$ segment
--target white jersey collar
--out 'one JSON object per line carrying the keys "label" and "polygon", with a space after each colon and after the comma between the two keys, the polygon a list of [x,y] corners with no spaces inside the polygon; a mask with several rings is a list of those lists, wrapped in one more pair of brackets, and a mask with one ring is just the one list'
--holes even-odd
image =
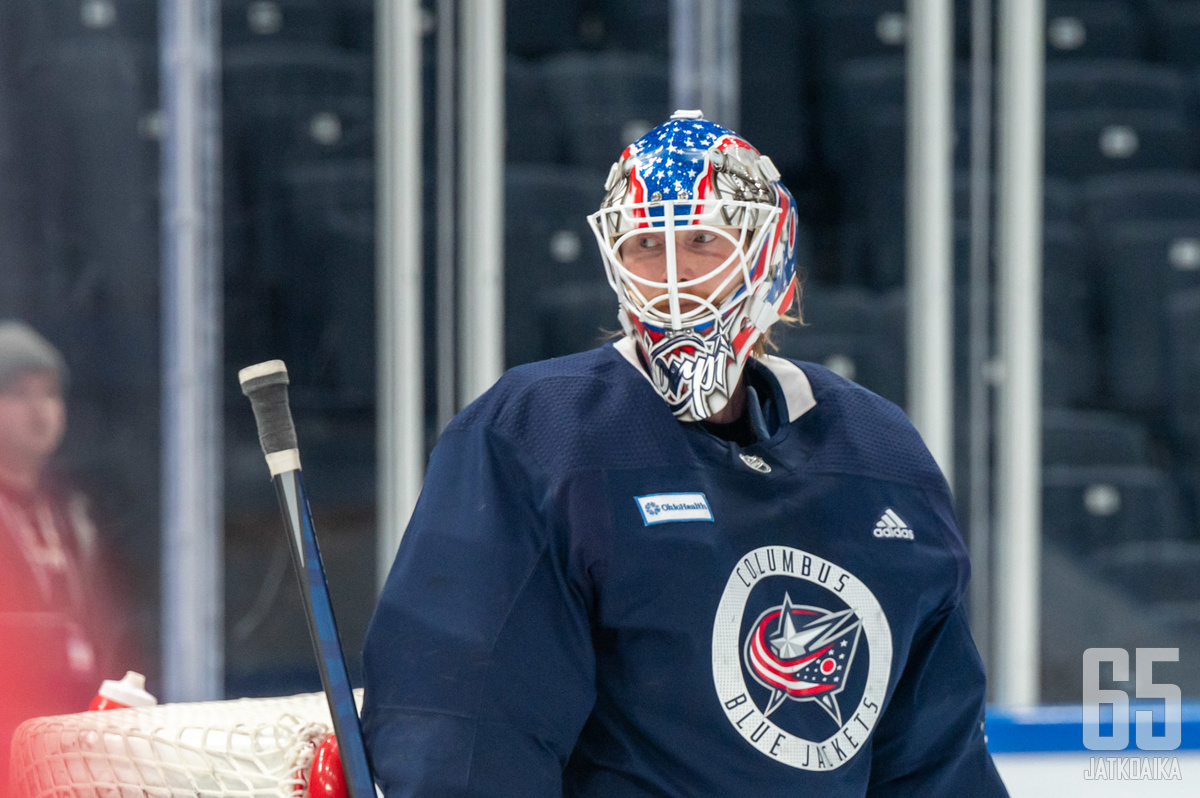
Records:
{"label": "white jersey collar", "polygon": [[781,387],[786,405],[789,423],[795,421],[817,405],[809,379],[800,367],[786,359],[770,355],[764,355],[755,359],[771,372]]}

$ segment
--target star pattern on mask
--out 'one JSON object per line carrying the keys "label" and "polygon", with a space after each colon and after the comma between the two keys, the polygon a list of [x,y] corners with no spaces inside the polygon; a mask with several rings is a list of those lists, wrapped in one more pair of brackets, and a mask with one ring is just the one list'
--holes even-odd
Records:
{"label": "star pattern on mask", "polygon": [[694,193],[696,183],[706,166],[706,157],[709,150],[730,132],[715,124],[704,120],[689,121],[674,120],[657,128],[629,147],[629,154],[639,158],[639,176],[645,181],[649,194],[658,194],[664,199],[680,198],[683,192]]}

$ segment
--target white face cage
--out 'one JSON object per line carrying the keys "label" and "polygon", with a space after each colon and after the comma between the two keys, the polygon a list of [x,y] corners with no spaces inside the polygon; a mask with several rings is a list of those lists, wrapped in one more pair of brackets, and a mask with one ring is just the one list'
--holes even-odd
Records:
{"label": "white face cage", "polygon": [[[764,253],[766,265],[771,263],[774,252],[762,253],[781,209],[756,202],[711,199],[689,202],[678,200],[621,204],[604,208],[587,217],[602,251],[607,277],[625,313],[647,325],[668,333],[688,331],[726,318],[753,298],[759,286],[770,277],[770,268],[763,267],[757,276],[753,276],[754,265]],[[707,232],[718,236],[733,244],[732,252],[722,263],[700,275],[680,273],[675,233]],[[663,234],[666,272],[660,280],[635,272],[624,265],[620,251],[625,242],[646,234]]]}
{"label": "white face cage", "polygon": [[[774,276],[775,232],[781,208],[761,202],[708,198],[609,204],[588,218],[603,255],[607,277],[619,300],[623,330],[640,346],[651,383],[681,421],[697,421],[711,417],[728,404],[754,340],[777,317],[766,296]],[[720,263],[697,275],[677,249],[676,233],[712,233],[732,245],[730,254]],[[639,273],[622,262],[621,245],[642,235],[663,235],[665,262],[662,275]]]}

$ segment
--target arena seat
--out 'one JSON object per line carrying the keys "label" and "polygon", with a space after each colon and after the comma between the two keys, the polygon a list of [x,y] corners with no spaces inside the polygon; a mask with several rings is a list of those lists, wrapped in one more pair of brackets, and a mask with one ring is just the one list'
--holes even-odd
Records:
{"label": "arena seat", "polygon": [[[138,116],[148,92],[142,83],[146,77],[139,48],[132,43],[116,40],[94,39],[78,39],[58,43],[21,60],[14,81],[17,100],[21,105],[21,113],[33,117],[30,121],[52,114],[85,114],[95,112],[107,105],[114,115],[113,124],[126,126],[136,135]],[[62,107],[53,109],[45,107],[50,100]]]}
{"label": "arena seat", "polygon": [[285,204],[283,204],[288,229],[283,232],[284,241],[294,244],[303,240],[304,232],[319,233],[326,219],[341,216],[370,219],[374,217],[376,166],[371,158],[354,158],[304,163],[289,167],[283,175]]}
{"label": "arena seat", "polygon": [[1189,626],[1194,628],[1196,612],[1200,607],[1200,581],[1194,577],[1200,560],[1200,546],[1192,539],[1159,541],[1148,545],[1143,543],[1117,547],[1096,553],[1091,559],[1099,567],[1104,578],[1119,586],[1142,603],[1144,613],[1170,625],[1174,629]]}
{"label": "arena seat", "polygon": [[890,56],[876,56],[848,60],[821,81],[819,130],[823,152],[835,171],[846,169],[847,162],[852,161],[852,154],[861,152],[865,116],[903,108],[905,103],[905,65],[902,57]]}
{"label": "arena seat", "polygon": [[[882,289],[896,285],[897,265],[893,250],[873,251],[880,243],[871,227],[871,216],[882,217],[897,213],[888,187],[904,173],[905,136],[903,127],[906,85],[904,58],[893,56],[876,56],[853,59],[840,64],[835,75],[823,82],[821,99],[818,105],[818,142],[826,167],[834,172],[839,204],[843,209],[837,233],[839,270],[843,280]],[[966,108],[968,83],[962,64],[956,70],[956,106],[961,110]],[[968,138],[960,132],[955,154],[960,163],[965,163]],[[965,130],[965,113],[956,118],[956,127]]]}
{"label": "arena seat", "polygon": [[[872,184],[872,194],[869,202],[866,233],[868,265],[864,271],[876,288],[897,287],[904,279],[905,240],[907,205],[907,182],[903,174],[894,174],[890,177]],[[969,223],[971,214],[970,197],[970,173],[959,169],[954,176],[954,192],[953,209],[956,227],[955,283],[966,284],[969,272]],[[1048,176],[1043,184],[1043,202],[1044,220],[1047,225],[1058,223],[1075,224],[1079,217],[1079,190],[1072,182]],[[994,220],[996,210],[996,185],[993,180],[989,209]]]}
{"label": "arena seat", "polygon": [[374,126],[371,57],[317,44],[273,44],[238,45],[228,50],[223,63],[225,211],[228,268],[237,269],[248,263],[267,274],[281,267],[281,253],[270,245],[278,228],[275,218],[284,212],[283,174],[290,168],[312,161],[371,156]]}
{"label": "arena seat", "polygon": [[1083,59],[1048,63],[1046,72],[1046,168],[1049,173],[1076,179],[1116,171],[1187,168],[1194,164],[1196,153],[1190,126],[1188,89],[1185,78],[1171,67],[1113,59]]}
{"label": "arena seat", "polygon": [[1082,189],[1082,206],[1083,216],[1092,237],[1120,222],[1189,220],[1200,219],[1200,171],[1151,171],[1143,173],[1115,174],[1093,178],[1085,182]]}
{"label": "arena seat", "polygon": [[[1147,28],[1142,0],[1046,0],[1044,13],[1046,24],[1044,32],[1047,60],[1111,58],[1142,59],[1146,53]],[[955,0],[954,15],[958,51],[963,58],[970,57],[972,0]]]}
{"label": "arena seat", "polygon": [[1177,539],[1182,535],[1182,520],[1178,490],[1167,473],[1149,466],[1096,466],[1050,465],[1043,469],[1043,527],[1046,538],[1079,554],[1122,544]]}
{"label": "arena seat", "polygon": [[651,54],[666,58],[669,54],[669,0],[600,0],[604,29],[604,41],[608,47],[645,54]]}
{"label": "arena seat", "polygon": [[1046,70],[1046,112],[1111,110],[1116,111],[1173,111],[1186,108],[1189,100],[1186,81],[1178,71],[1168,66],[1117,59],[1081,59],[1049,63]]}
{"label": "arena seat", "polygon": [[832,79],[847,60],[878,56],[903,56],[908,30],[905,0],[843,0],[839,2],[822,2],[810,4],[808,9],[818,80],[823,82]]}
{"label": "arena seat", "polygon": [[773,339],[778,343],[778,355],[821,364],[898,404],[905,402],[905,326],[906,298],[903,290],[877,294],[858,288],[811,288],[802,295],[804,326],[780,325],[773,330]]}
{"label": "arena seat", "polygon": [[1068,363],[1043,370],[1046,385],[1045,402],[1048,406],[1095,406],[1099,401],[1100,354],[1095,326],[1096,298],[1093,286],[1094,282],[1086,256],[1083,230],[1067,222],[1047,222],[1044,226],[1043,257],[1043,336],[1053,360],[1055,346],[1060,347]]}
{"label": "arena seat", "polygon": [[[532,165],[508,167],[505,180],[505,231],[506,363],[511,366],[549,356],[548,345],[555,354],[565,354],[556,342],[548,342],[543,330],[548,325],[574,325],[570,320],[554,321],[555,315],[579,304],[579,293],[574,287],[601,284],[613,299],[604,303],[606,308],[616,302],[608,286],[599,249],[585,217],[599,208],[606,173],[560,166]],[[572,327],[588,336],[591,323]],[[605,320],[612,329],[616,317],[610,312]],[[561,296],[546,298],[547,292],[559,288]],[[573,335],[570,346],[582,339]],[[585,318],[596,318],[583,308]]]}
{"label": "arena seat", "polygon": [[[271,120],[275,135],[274,145],[286,163],[300,163],[337,158],[366,158],[374,155],[375,121],[373,97],[348,95],[338,98],[324,99],[319,103],[302,103],[290,108],[281,108],[279,116]],[[260,117],[260,121],[266,121],[268,117]]]}
{"label": "arena seat", "polygon": [[[861,157],[871,143],[871,135],[886,134],[892,138],[886,146],[888,152],[903,154],[903,127],[896,133],[896,126],[903,121],[906,101],[906,74],[904,58],[891,56],[846,60],[823,89],[823,99],[819,120],[822,148],[831,166],[842,178],[842,182],[852,188],[861,183],[869,170]],[[955,105],[958,110],[956,124],[965,130],[970,100],[969,70],[964,62],[955,66]],[[961,164],[969,149],[965,138],[957,149]],[[903,170],[902,157],[888,170],[891,175]],[[871,131],[872,122],[883,127],[880,131]]]}
{"label": "arena seat", "polygon": [[235,106],[260,109],[302,98],[332,98],[348,96],[372,97],[373,61],[368,55],[320,45],[281,45],[255,44],[230,48],[223,57],[223,91],[225,103]]}
{"label": "arena seat", "polygon": [[1146,29],[1140,9],[1125,0],[1047,0],[1046,7],[1047,26],[1046,31],[1047,57],[1051,59],[1072,58],[1120,58],[1137,59],[1144,56]]}
{"label": "arena seat", "polygon": [[1068,221],[1046,219],[1043,224],[1043,264],[1044,282],[1043,293],[1054,306],[1046,308],[1046,315],[1059,317],[1065,314],[1070,318],[1047,319],[1045,326],[1048,332],[1059,330],[1092,335],[1087,319],[1094,313],[1095,300],[1090,287],[1094,277],[1087,256],[1084,231],[1080,226]]}
{"label": "arena seat", "polygon": [[[857,270],[865,275],[871,286],[878,288],[888,288],[901,286],[905,279],[907,207],[907,182],[902,169],[899,175],[893,171],[872,181],[866,212],[866,220],[864,240],[866,264]],[[956,226],[963,224],[963,215],[969,213],[969,205],[954,202]],[[962,181],[964,175],[960,172],[956,177],[956,184]],[[845,257],[856,257],[852,252],[847,252]]]}
{"label": "arena seat", "polygon": [[805,76],[800,15],[792,3],[781,0],[762,0],[742,5],[741,28],[741,119],[735,128],[761,152],[769,156],[787,179],[803,168],[808,157],[808,118],[804,94]]}
{"label": "arena seat", "polygon": [[224,47],[236,47],[241,45],[259,43],[283,43],[335,45],[339,43],[340,25],[339,4],[323,0],[221,0],[222,42]]}
{"label": "arena seat", "polygon": [[1097,401],[1095,384],[1098,365],[1094,344],[1081,349],[1074,349],[1068,344],[1047,336],[1042,343],[1041,357],[1042,361],[1042,405],[1048,408],[1092,407]]}
{"label": "arena seat", "polygon": [[329,281],[327,324],[320,351],[327,356],[340,403],[363,408],[373,407],[376,395],[375,374],[377,360],[375,354],[376,239],[374,215],[335,213],[325,220],[326,240],[323,252],[326,266],[323,270]]}
{"label": "arena seat", "polygon": [[288,213],[288,172],[307,166],[370,159],[373,151],[374,118],[372,101],[366,97],[345,97],[281,102],[259,112],[227,110],[225,132],[225,178],[223,187],[225,202],[226,271],[236,272],[252,264],[255,270],[265,274],[287,267],[281,249],[270,242],[291,240],[280,232],[279,220]]}
{"label": "arena seat", "polygon": [[374,29],[375,9],[375,0],[339,0],[341,20],[341,35],[340,40],[343,46],[356,51],[371,54],[374,50],[375,33]]}
{"label": "arena seat", "polygon": [[1152,37],[1151,50],[1155,56],[1180,67],[1190,68],[1200,66],[1200,0],[1151,0],[1148,6],[1150,11]]}
{"label": "arena seat", "polygon": [[30,286],[36,289],[34,304],[47,312],[48,330],[61,329],[56,341],[87,367],[78,369],[79,382],[107,398],[146,389],[157,381],[157,365],[145,355],[156,350],[158,295],[158,214],[148,187],[155,182],[157,162],[148,162],[140,128],[143,94],[133,45],[112,38],[57,43],[25,58],[16,79],[21,114],[29,136],[38,146],[30,150],[26,166],[38,199],[29,211],[45,270]]}
{"label": "arena seat", "polygon": [[303,369],[293,381],[309,388],[315,399],[328,409],[370,409],[375,398],[375,277],[375,226],[371,213],[326,211],[309,223],[300,222],[296,229],[305,231],[302,240],[307,248],[304,269],[299,262],[283,296],[291,317],[289,322],[278,327],[285,339],[285,349]]}
{"label": "arena seat", "polygon": [[1196,150],[1194,129],[1185,111],[1180,109],[1168,112],[1095,110],[1048,112],[1046,120],[1045,166],[1047,173],[1071,179],[1078,179],[1120,171],[1188,169],[1196,165]]}
{"label": "arena seat", "polygon": [[289,168],[284,175],[285,197],[289,215],[297,225],[319,224],[322,219],[341,216],[370,219],[374,217],[376,168],[371,158],[357,158],[300,164]]}
{"label": "arena seat", "polygon": [[581,2],[577,0],[556,0],[552,4],[538,0],[506,0],[505,5],[505,45],[508,53],[524,57],[536,57],[558,52],[573,50],[578,46],[577,36]]}
{"label": "arena seat", "polygon": [[373,219],[375,192],[375,167],[373,161],[369,158],[336,160],[299,164],[282,171],[278,193],[245,209],[240,218],[228,213],[226,237],[227,280],[236,280],[244,289],[259,292],[303,293],[319,280],[328,219],[343,216],[368,220]]}
{"label": "arena seat", "polygon": [[[742,85],[741,120],[734,128],[774,161],[785,174],[800,169],[807,157],[806,117],[803,93],[804,67],[800,14],[793,4],[779,0],[766,0],[751,4],[743,4],[741,21]],[[659,57],[651,63],[660,73],[657,82],[663,82],[663,88],[653,87],[650,92],[663,99],[654,101],[660,111],[646,120],[658,124],[671,109],[667,108],[665,82],[668,76],[668,2],[664,0],[606,0],[602,5],[607,44],[611,47],[638,53],[638,58]],[[728,124],[727,120],[713,119],[717,123]]]}
{"label": "arena seat", "polygon": [[[846,176],[846,198],[849,203],[858,204],[858,191],[852,189],[857,185],[865,194],[862,204],[865,210],[867,236],[864,257],[870,260],[861,270],[872,289],[884,290],[904,284],[904,235],[906,220],[907,193],[905,173],[906,153],[906,130],[905,111],[902,107],[880,112],[866,121],[865,149],[860,153],[856,174]],[[969,169],[969,129],[967,115],[961,112],[957,115],[953,166],[960,176]],[[854,257],[853,253],[847,250],[847,257]]]}
{"label": "arena seat", "polygon": [[[1091,288],[1092,276],[1088,273],[1082,229],[1062,217],[1068,209],[1049,201],[1046,205],[1047,217],[1044,223],[1043,267],[1046,335],[1057,340],[1087,346],[1094,334],[1090,324],[1096,303]],[[895,288],[904,285],[904,241],[905,229],[903,196],[899,196],[886,209],[881,207],[872,222],[873,237],[878,243],[873,250],[872,275],[874,279],[887,278],[880,287]],[[965,216],[968,209],[959,205],[959,220],[955,223],[954,283],[964,288],[969,282],[970,228]],[[896,182],[897,194],[903,194],[903,179]],[[989,267],[989,272],[994,286],[994,267]],[[889,270],[881,271],[881,264]]]}
{"label": "arena seat", "polygon": [[[1164,325],[1169,362],[1166,368],[1166,390],[1171,429],[1178,453],[1183,455],[1183,460],[1191,464],[1190,469],[1195,472],[1195,464],[1200,457],[1200,286],[1176,291],[1167,299]],[[1200,489],[1200,481],[1195,484]]]}
{"label": "arena seat", "polygon": [[[1044,219],[1048,222],[1056,221],[1076,223],[1081,222],[1081,199],[1079,187],[1076,183],[1046,175],[1043,182],[1043,195]],[[956,203],[963,202],[962,207],[966,207],[966,197],[969,197],[969,182],[960,187],[956,184]],[[959,191],[968,192],[962,195]]]}
{"label": "arena seat", "polygon": [[369,158],[373,155],[375,126],[374,103],[370,97],[345,96],[324,98],[304,98],[276,103],[264,109],[230,109],[226,129],[227,174],[247,188],[247,204],[257,204],[280,196],[280,183],[283,172],[292,166],[343,159]]}
{"label": "arena seat", "polygon": [[[856,153],[861,160],[862,174],[858,177],[873,183],[885,183],[904,176],[906,159],[906,131],[907,119],[906,108],[902,105],[882,108],[865,116],[855,123],[862,125],[863,141],[867,150]],[[969,167],[969,112],[960,106],[956,111],[952,165],[957,173],[965,173]]]}
{"label": "arena seat", "polygon": [[583,279],[604,274],[598,247],[586,217],[597,210],[603,197],[605,174],[598,171],[547,165],[509,167],[506,177],[506,215],[517,238],[509,250],[518,263],[523,260],[546,270],[536,274],[539,279],[558,276],[568,280]]}
{"label": "arena seat", "polygon": [[155,44],[158,33],[158,2],[154,0],[10,0],[11,6],[4,11],[11,29],[0,34],[11,43],[15,52],[23,57],[67,41],[87,42],[99,40],[134,41]]}
{"label": "arena seat", "polygon": [[506,139],[506,159],[508,163],[557,163],[563,160],[563,134],[558,116],[551,107],[547,97],[542,73],[536,63],[510,56],[506,60],[505,87]]}
{"label": "arena seat", "polygon": [[618,318],[618,300],[605,278],[582,281],[568,282],[549,286],[538,295],[533,311],[538,337],[536,343],[540,358],[558,357],[595,348],[622,330]]}
{"label": "arena seat", "polygon": [[625,147],[669,116],[668,82],[669,70],[665,61],[649,56],[612,52],[599,53],[572,53],[548,57],[543,61],[541,69],[548,96],[564,130],[567,161],[576,166],[607,170]]}
{"label": "arena seat", "polygon": [[[1097,386],[1099,367],[1097,348],[1093,339],[1082,337],[1070,322],[1051,322],[1042,340],[1041,355],[1041,385],[1042,405],[1047,408],[1069,408],[1093,406],[1098,403]],[[954,306],[954,365],[956,383],[960,398],[965,400],[969,378],[970,296],[967,285],[961,285],[956,288]],[[1049,315],[1055,304],[1053,296],[1043,292],[1043,318]],[[994,319],[996,296],[994,292],[988,307],[989,318]],[[1071,334],[1066,336],[1057,328],[1068,328]]]}
{"label": "arena seat", "polygon": [[[25,283],[35,278],[39,271],[34,248],[31,244],[32,226],[28,211],[33,205],[29,198],[36,188],[28,173],[28,161],[23,144],[27,130],[19,102],[12,70],[0,68],[0,317],[11,318],[30,317],[35,310],[25,296]],[[8,63],[7,40],[0,34],[0,64]]]}
{"label": "arena seat", "polygon": [[[226,349],[242,363],[278,356],[286,360],[308,402],[329,409],[368,408],[374,396],[373,333],[374,303],[374,214],[363,195],[372,191],[373,184],[354,173],[353,163],[296,169],[289,176],[296,196],[256,230],[252,240],[254,268],[226,276],[227,317],[234,323],[226,328]],[[237,312],[242,308],[259,308],[258,312]]]}
{"label": "arena seat", "polygon": [[1153,412],[1164,410],[1170,339],[1166,323],[1168,297],[1180,289],[1200,287],[1200,220],[1156,222],[1134,221],[1119,224],[1106,231],[1099,240],[1101,275],[1101,307],[1104,324],[1105,372],[1108,379],[1108,394],[1114,406],[1122,409]]}
{"label": "arena seat", "polygon": [[1045,466],[1112,466],[1149,465],[1151,454],[1150,435],[1144,424],[1126,415],[1096,411],[1046,408],[1042,415],[1042,459]]}

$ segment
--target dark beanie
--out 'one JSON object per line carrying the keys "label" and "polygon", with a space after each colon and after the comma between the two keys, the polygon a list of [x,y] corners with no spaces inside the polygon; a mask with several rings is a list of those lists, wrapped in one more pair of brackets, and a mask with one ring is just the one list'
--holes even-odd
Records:
{"label": "dark beanie", "polygon": [[8,388],[22,375],[32,372],[53,372],[65,386],[67,378],[67,369],[62,355],[52,344],[26,324],[18,321],[2,321],[0,325],[0,390]]}

